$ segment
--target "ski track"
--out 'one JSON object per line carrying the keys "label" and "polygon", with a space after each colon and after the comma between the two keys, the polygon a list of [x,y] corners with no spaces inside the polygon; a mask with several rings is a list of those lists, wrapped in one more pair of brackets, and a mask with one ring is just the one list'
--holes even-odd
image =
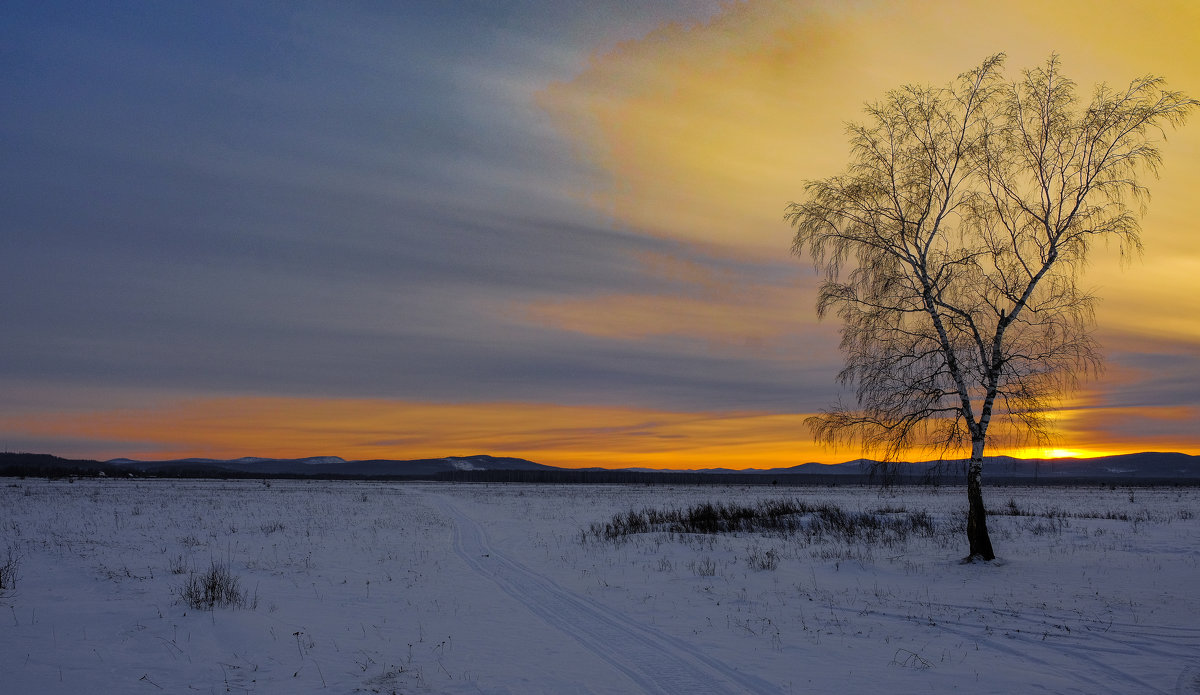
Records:
{"label": "ski track", "polygon": [[[1183,660],[1200,653],[1200,629],[1195,628],[1100,621],[1096,619],[1089,620],[1080,615],[1054,616],[1042,610],[1031,615],[1020,614],[1019,609],[999,609],[957,604],[915,601],[898,601],[918,607],[925,611],[903,614],[866,607],[868,613],[898,620],[908,620],[920,623],[928,620],[934,609],[975,613],[989,613],[1005,621],[995,623],[969,622],[933,615],[933,620],[939,625],[952,625],[967,629],[988,626],[992,631],[1025,630],[1021,634],[1035,637],[1039,633],[1052,636],[1053,640],[1042,640],[1046,645],[1065,650],[1080,649],[1105,653],[1135,655],[1145,654]],[[1109,643],[1113,646],[1104,646],[1093,642]],[[1026,626],[1015,629],[1014,623]]]}
{"label": "ski track", "polygon": [[[1200,651],[1200,630],[1162,626],[1137,626],[1121,623],[1109,624],[1111,633],[1084,626],[1068,634],[1055,634],[1053,639],[1036,639],[1038,630],[1067,624],[1068,620],[1080,622],[1079,618],[1055,618],[1043,613],[1040,618],[1018,614],[1013,610],[990,610],[992,614],[1027,626],[1025,631],[1014,635],[1012,623],[989,625],[991,632],[982,632],[984,624],[934,617],[933,622],[937,629],[973,642],[981,646],[1073,677],[1091,686],[1083,690],[1090,693],[1107,692],[1118,694],[1129,692],[1131,687],[1143,693],[1169,693],[1107,662],[1104,657],[1112,655],[1152,655],[1187,663]],[[906,614],[867,608],[864,615],[904,622],[928,624],[929,616],[915,613]],[[1036,657],[1038,651],[1053,651],[1082,663],[1087,668],[1067,668],[1062,664]],[[981,608],[954,604],[911,602],[923,608],[951,608],[961,610],[981,610]],[[863,615],[864,610],[836,605],[835,610],[843,613]]]}
{"label": "ski track", "polygon": [[646,693],[687,693],[717,695],[739,693],[777,694],[780,689],[761,679],[724,664],[712,655],[700,652],[693,645],[635,621],[619,612],[575,593],[499,552],[491,546],[483,529],[445,498],[439,496],[436,501],[440,510],[452,519],[454,528],[454,549],[457,555],[478,573],[494,582],[507,594],[552,626],[564,632],[628,677]]}

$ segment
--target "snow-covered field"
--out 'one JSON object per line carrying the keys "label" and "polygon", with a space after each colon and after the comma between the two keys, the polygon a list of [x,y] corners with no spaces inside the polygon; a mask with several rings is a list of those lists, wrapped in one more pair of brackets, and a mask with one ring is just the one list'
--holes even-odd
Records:
{"label": "snow-covered field", "polygon": [[[1199,489],[997,488],[984,491],[993,510],[1026,513],[989,519],[1000,563],[963,566],[962,490],[941,489],[550,486],[292,481],[4,480],[0,480],[0,564],[17,568],[15,589],[0,592],[0,691],[7,693],[301,692],[458,693],[1200,693],[1200,493]],[[860,511],[930,510],[937,531],[931,536],[870,543],[804,536],[639,534],[622,541],[596,540],[583,530],[629,509],[683,507],[706,501],[750,503],[790,497]],[[180,597],[189,576],[202,576],[215,562],[227,565],[245,593],[245,608],[192,609]]]}

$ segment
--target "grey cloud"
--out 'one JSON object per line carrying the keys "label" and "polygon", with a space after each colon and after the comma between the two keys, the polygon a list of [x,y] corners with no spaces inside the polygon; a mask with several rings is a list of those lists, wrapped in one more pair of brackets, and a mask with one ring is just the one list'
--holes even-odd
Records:
{"label": "grey cloud", "polygon": [[[778,263],[739,261],[618,230],[568,194],[595,174],[575,162],[533,106],[488,77],[510,69],[522,84],[569,76],[587,56],[561,50],[579,37],[579,23],[559,37],[551,29],[569,17],[563,8],[524,14],[485,3],[450,10],[445,3],[406,3],[372,12],[312,5],[293,11],[263,4],[196,6],[153,4],[133,10],[85,8],[76,16],[37,6],[4,30],[6,63],[0,137],[6,156],[1,172],[0,319],[9,330],[0,347],[0,381],[51,385],[213,395],[236,393],[447,400],[511,400],[702,409],[737,408],[792,410],[828,400],[800,385],[810,376],[797,358],[710,352],[673,340],[616,342],[526,325],[504,314],[504,307],[547,297],[690,291],[685,280],[660,276],[639,261],[646,253],[677,257],[728,277],[775,284],[790,282],[797,271],[784,250]],[[637,11],[633,24],[649,30],[670,7]],[[609,37],[631,31],[610,21],[597,30]]]}

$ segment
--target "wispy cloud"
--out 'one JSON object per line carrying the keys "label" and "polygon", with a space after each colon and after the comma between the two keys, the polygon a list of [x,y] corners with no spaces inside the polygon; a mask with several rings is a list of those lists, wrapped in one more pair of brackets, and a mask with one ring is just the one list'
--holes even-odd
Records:
{"label": "wispy cloud", "polygon": [[[6,440],[66,452],[133,450],[200,454],[353,451],[443,453],[457,442],[579,462],[680,462],[674,451],[751,466],[756,455],[778,461],[838,456],[811,451],[797,413],[814,411],[836,398],[837,323],[817,324],[812,314],[814,278],[806,264],[790,257],[783,206],[803,194],[802,181],[838,172],[846,158],[843,123],[858,116],[861,104],[904,82],[944,82],[992,51],[1007,50],[1014,71],[1057,50],[1081,85],[1159,72],[1175,87],[1200,95],[1195,3],[959,3],[705,2],[531,2],[149,6],[26,3],[0,26],[6,69],[2,71],[0,219],[0,391]],[[1101,254],[1085,278],[1105,298],[1098,315],[1114,368],[1088,392],[1113,413],[1141,407],[1163,439],[1184,446],[1196,427],[1153,410],[1197,407],[1185,384],[1197,370],[1196,273],[1200,256],[1193,192],[1200,182],[1200,127],[1172,133],[1145,231],[1146,257],[1123,272]],[[412,422],[431,412],[428,433],[359,425],[375,420],[365,400]],[[284,439],[273,446],[219,413],[244,408],[247,419]],[[1128,432],[1111,419],[1064,429],[1066,438],[1102,438],[1101,427]],[[147,413],[162,408],[189,433],[183,438]],[[305,414],[327,400],[337,416],[319,421]],[[454,423],[478,433],[457,440]],[[104,414],[117,401],[131,415]]]}

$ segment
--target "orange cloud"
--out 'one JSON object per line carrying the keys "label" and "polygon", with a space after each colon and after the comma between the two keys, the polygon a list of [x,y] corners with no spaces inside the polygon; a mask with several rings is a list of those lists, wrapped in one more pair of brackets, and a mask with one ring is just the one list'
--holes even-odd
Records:
{"label": "orange cloud", "polygon": [[1200,248],[1194,256],[1183,252],[1169,253],[1155,253],[1153,249],[1161,243],[1160,238],[1148,232],[1146,241],[1150,248],[1142,259],[1122,268],[1115,258],[1101,258],[1086,276],[1085,282],[1097,285],[1095,291],[1101,298],[1097,311],[1098,323],[1107,334],[1125,334],[1126,338],[1108,343],[1111,349],[1117,349],[1134,340],[1154,339],[1185,342],[1191,345],[1196,352],[1200,352]]}
{"label": "orange cloud", "polygon": [[[1193,405],[1147,405],[1125,406],[1108,404],[1104,388],[1092,388],[1073,395],[1050,414],[1054,430],[1051,442],[1041,445],[1014,445],[1009,451],[1010,455],[1021,457],[1087,457],[1147,451],[1174,451],[1200,455],[1200,408]],[[1117,385],[1136,383],[1136,374],[1131,370],[1122,370],[1113,377]]]}
{"label": "orange cloud", "polygon": [[[1006,51],[1010,79],[1057,51],[1085,102],[1096,82],[1120,85],[1147,72],[1166,76],[1169,86],[1200,97],[1199,4],[1186,0],[1148,4],[1088,0],[991,2],[923,3],[755,0],[733,4],[709,22],[668,26],[597,56],[577,79],[548,87],[540,100],[581,154],[607,174],[607,185],[594,194],[595,203],[632,232],[684,241],[733,258],[776,259],[787,255],[792,233],[780,219],[785,203],[803,196],[803,180],[831,176],[844,168],[848,154],[843,123],[860,118],[862,105],[907,82],[944,83],[993,52]],[[1082,283],[1103,298],[1096,313],[1110,350],[1133,349],[1136,337],[1171,340],[1200,355],[1200,233],[1194,191],[1200,187],[1200,124],[1165,134],[1163,180],[1145,176],[1154,196],[1144,223],[1145,258],[1123,266],[1113,250],[1098,247]],[[595,335],[632,337],[690,334],[723,344],[736,344],[738,333],[762,341],[780,333],[771,320],[812,327],[811,291],[793,303],[767,288],[758,297],[715,302],[686,297],[616,295],[533,305],[527,311],[537,321]],[[1121,451],[1149,447],[1195,451],[1197,427],[1185,428],[1167,405],[1118,414],[1116,410],[1078,410],[1062,416],[1062,451]],[[1138,418],[1161,439],[1132,437],[1124,444],[1103,426],[1115,426],[1121,418]],[[1091,385],[1098,403],[1115,384],[1109,375]]]}
{"label": "orange cloud", "polygon": [[209,457],[338,455],[348,459],[436,457],[478,453],[519,456],[563,467],[610,467],[643,466],[681,468],[724,466],[737,468],[793,465],[819,459],[823,454],[810,443],[801,415],[752,412],[688,413],[651,410],[521,403],[450,404],[361,399],[221,398],[164,403],[154,408],[62,414],[32,414],[0,421],[0,431],[25,435],[88,439],[138,451],[141,458]]}
{"label": "orange cloud", "polygon": [[[1142,4],[1066,1],[1049,8],[1035,0],[1007,3],[788,2],[739,2],[705,24],[664,26],[640,40],[623,43],[592,60],[587,70],[570,82],[554,84],[541,94],[541,102],[584,156],[609,173],[611,185],[598,196],[598,204],[634,231],[750,252],[785,253],[790,235],[781,220],[783,205],[802,194],[802,180],[830,175],[843,168],[847,152],[843,124],[860,117],[862,104],[899,85],[915,82],[944,83],[993,52],[1007,51],[1012,78],[1057,50],[1085,100],[1094,82],[1120,83],[1149,72],[1166,75],[1173,87],[1200,94],[1200,54],[1194,35],[1200,13],[1193,2]],[[1188,158],[1200,141],[1194,130],[1172,138],[1166,160],[1172,185],[1163,185],[1160,216],[1172,216],[1176,200],[1191,206],[1190,191],[1200,174],[1200,165]]]}

